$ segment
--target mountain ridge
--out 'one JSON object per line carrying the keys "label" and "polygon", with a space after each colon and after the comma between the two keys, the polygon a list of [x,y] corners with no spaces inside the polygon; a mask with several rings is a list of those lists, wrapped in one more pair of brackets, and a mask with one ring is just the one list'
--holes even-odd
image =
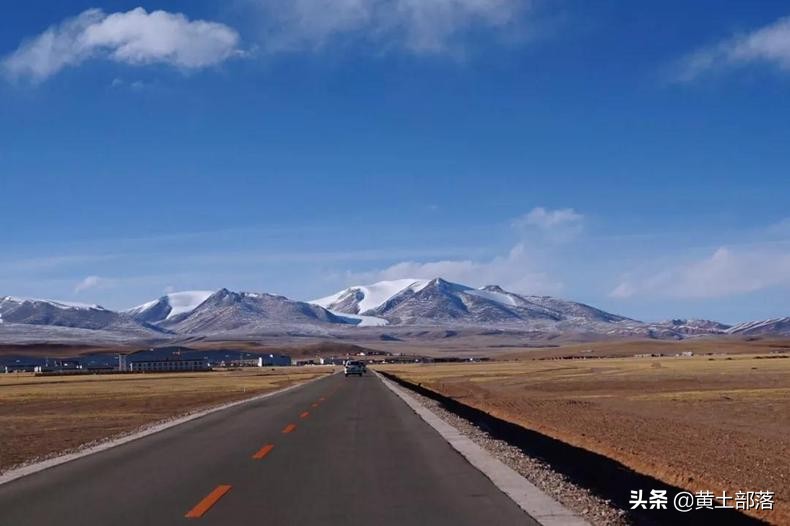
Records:
{"label": "mountain ridge", "polygon": [[7,324],[45,326],[138,334],[142,336],[157,336],[166,331],[160,328],[144,322],[139,322],[127,314],[106,309],[98,305],[89,305],[49,300],[18,298],[9,296],[0,298],[0,326]]}
{"label": "mountain ridge", "polygon": [[0,334],[23,333],[28,326],[37,334],[46,333],[46,327],[59,328],[52,333],[60,336],[71,330],[134,338],[249,336],[271,333],[290,335],[336,335],[356,327],[374,330],[432,327],[441,330],[461,329],[514,331],[537,337],[548,337],[553,334],[571,334],[610,337],[644,337],[658,339],[677,339],[713,335],[754,336],[790,336],[790,317],[745,322],[731,326],[716,321],[696,319],[674,319],[655,322],[644,322],[608,312],[587,304],[555,297],[514,293],[494,284],[476,288],[438,278],[430,279],[401,279],[349,287],[329,296],[306,302],[264,292],[234,292],[224,288],[217,291],[196,290],[170,293],[136,307],[115,312],[98,305],[0,296]]}
{"label": "mountain ridge", "polygon": [[217,332],[237,332],[244,329],[251,333],[275,326],[286,328],[291,326],[333,324],[348,324],[349,322],[333,314],[324,308],[304,302],[296,301],[276,294],[245,292],[234,292],[224,288],[212,294],[191,311],[182,313],[168,320],[161,321],[160,326],[179,334],[197,334]]}
{"label": "mountain ridge", "polygon": [[[488,285],[477,289],[469,286],[450,282],[440,277],[429,280],[412,279],[380,282],[367,286],[354,286],[312,302],[334,311],[385,318],[394,324],[411,324],[429,321],[436,322],[486,324],[515,324],[533,321],[559,322],[574,319],[605,323],[635,320],[609,313],[582,303],[545,296],[528,296],[506,291],[498,285]],[[380,290],[387,290],[391,293],[387,298],[379,294]],[[368,298],[367,293],[377,291],[375,299]]]}
{"label": "mountain ridge", "polygon": [[197,307],[215,292],[213,291],[199,291],[188,291],[168,293],[154,300],[123,311],[128,314],[137,321],[151,323],[159,323],[185,313],[189,313]]}

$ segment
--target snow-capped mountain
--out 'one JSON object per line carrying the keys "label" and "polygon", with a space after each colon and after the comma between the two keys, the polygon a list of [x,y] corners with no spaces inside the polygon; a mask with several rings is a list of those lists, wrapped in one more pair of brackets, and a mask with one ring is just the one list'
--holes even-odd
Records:
{"label": "snow-capped mountain", "polygon": [[375,309],[396,295],[407,290],[418,291],[428,284],[430,280],[406,279],[383,281],[371,285],[351,287],[329,296],[309,302],[321,306],[329,310],[350,314],[361,314]]}
{"label": "snow-capped mountain", "polygon": [[213,291],[186,291],[167,294],[155,300],[146,303],[125,311],[129,315],[136,320],[140,322],[156,324],[189,313],[197,307],[213,294]]}
{"label": "snow-capped mountain", "polygon": [[716,321],[699,319],[673,319],[651,324],[651,325],[657,328],[663,328],[687,335],[710,334],[726,334],[730,326]]}
{"label": "snow-capped mountain", "polygon": [[394,324],[403,325],[407,324],[512,325],[538,324],[549,325],[561,322],[575,322],[579,324],[620,322],[628,319],[580,303],[544,296],[525,296],[506,291],[495,284],[477,289],[464,285],[449,282],[440,278],[429,280],[411,279],[379,282],[372,285],[351,287],[330,296],[312,302],[338,313],[358,314],[383,318]]}
{"label": "snow-capped mountain", "polygon": [[291,300],[286,297],[264,293],[232,292],[224,288],[212,294],[191,311],[163,321],[159,325],[179,334],[205,334],[223,332],[243,332],[251,334],[272,329],[317,326],[336,324],[348,325],[353,324],[351,320],[337,316],[322,307],[303,302]]}
{"label": "snow-capped mountain", "polygon": [[137,322],[129,315],[106,309],[98,305],[92,305],[48,300],[17,298],[7,296],[0,299],[0,321],[5,325],[10,324],[50,326],[94,330],[114,331],[150,335],[155,334],[160,331],[151,326]]}
{"label": "snow-capped mountain", "polygon": [[748,336],[761,336],[765,335],[776,336],[790,336],[790,317],[784,317],[758,321],[746,322],[737,324],[726,330],[728,334]]}
{"label": "snow-capped mountain", "polygon": [[436,278],[384,281],[369,285],[352,287],[312,302],[302,302],[267,293],[235,292],[223,289],[216,292],[200,291],[176,292],[122,312],[113,311],[100,306],[59,301],[0,297],[0,341],[36,342],[77,341],[157,341],[183,337],[208,336],[248,337],[266,334],[283,335],[349,337],[359,327],[369,327],[357,333],[365,337],[376,337],[375,327],[389,325],[386,330],[419,336],[434,327],[444,333],[457,332],[456,328],[478,333],[488,331],[524,334],[537,339],[567,334],[583,337],[679,339],[704,335],[765,336],[790,336],[790,317],[743,323],[732,326],[709,320],[681,319],[647,323],[613,314],[582,303],[552,297],[517,294],[495,285],[476,288]]}

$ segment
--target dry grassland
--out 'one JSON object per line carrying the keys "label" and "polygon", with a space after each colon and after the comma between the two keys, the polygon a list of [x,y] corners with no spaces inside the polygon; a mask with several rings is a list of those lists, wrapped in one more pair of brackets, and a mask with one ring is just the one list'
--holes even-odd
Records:
{"label": "dry grassland", "polygon": [[509,349],[499,354],[497,358],[506,360],[521,359],[581,358],[597,358],[632,357],[636,354],[660,354],[668,356],[690,351],[696,355],[716,355],[725,354],[730,355],[745,354],[749,355],[779,353],[790,353],[790,339],[767,339],[751,340],[729,337],[702,337],[677,341],[665,340],[632,340],[595,342],[567,344],[557,347],[536,347],[526,350]]}
{"label": "dry grassland", "polygon": [[0,472],[12,466],[75,449],[82,445],[133,431],[143,426],[201,409],[275,390],[329,373],[333,368],[311,367],[301,368],[254,369],[235,372],[174,373],[135,375],[109,375],[37,377],[31,374],[0,375]]}
{"label": "dry grassland", "polygon": [[790,524],[790,359],[780,354],[681,358],[622,358],[591,360],[538,360],[465,364],[386,366],[385,370],[504,419],[569,443],[605,455],[638,471],[692,491],[705,490],[733,492],[743,490],[775,490],[776,510],[758,516],[777,524]]}

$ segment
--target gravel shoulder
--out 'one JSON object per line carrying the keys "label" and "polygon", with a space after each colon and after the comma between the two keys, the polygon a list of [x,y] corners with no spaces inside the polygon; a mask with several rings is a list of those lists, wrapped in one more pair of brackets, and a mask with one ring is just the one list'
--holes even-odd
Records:
{"label": "gravel shoulder", "polygon": [[486,450],[499,460],[516,471],[539,488],[561,503],[581,516],[595,526],[623,526],[628,524],[625,510],[620,509],[612,503],[597,496],[570,481],[563,475],[555,471],[546,463],[527,455],[519,448],[499,439],[492,437],[488,432],[472,422],[443,408],[439,402],[410,390],[408,394],[418,401],[444,421],[457,429],[475,443]]}

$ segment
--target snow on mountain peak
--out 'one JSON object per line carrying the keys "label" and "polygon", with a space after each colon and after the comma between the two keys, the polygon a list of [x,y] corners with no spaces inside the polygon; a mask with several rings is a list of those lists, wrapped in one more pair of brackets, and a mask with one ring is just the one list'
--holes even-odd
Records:
{"label": "snow on mountain peak", "polygon": [[501,293],[505,293],[505,291],[501,286],[497,285],[487,285],[485,286],[480,288],[480,290],[484,290],[488,291]]}
{"label": "snow on mountain peak", "polygon": [[199,290],[197,291],[188,291],[172,293],[165,295],[169,300],[171,311],[168,318],[193,310],[195,308],[208,298],[214,291],[207,291]]}
{"label": "snow on mountain peak", "polygon": [[187,291],[171,293],[165,295],[157,299],[127,310],[126,313],[138,320],[150,323],[154,323],[175,317],[192,311],[214,293],[213,291],[199,291]]}
{"label": "snow on mountain peak", "polygon": [[107,310],[103,307],[96,304],[88,304],[76,302],[70,302],[58,300],[27,298],[23,298],[8,296],[0,298],[0,304],[7,303],[15,303],[19,304],[28,303],[41,303],[50,305],[62,309],[100,310]]}
{"label": "snow on mountain peak", "polygon": [[790,317],[785,317],[781,318],[774,318],[763,320],[752,321],[739,323],[726,329],[726,334],[747,335],[755,335],[768,334],[785,336],[790,334]]}
{"label": "snow on mountain peak", "polygon": [[350,287],[333,295],[312,302],[335,312],[373,316],[385,319],[394,324],[451,324],[472,325],[501,324],[524,327],[546,326],[562,322],[566,328],[571,327],[587,330],[599,323],[617,323],[627,319],[580,303],[549,297],[526,296],[507,291],[495,284],[477,288],[451,282],[441,278],[427,279],[407,279],[378,282],[371,285]]}
{"label": "snow on mountain peak", "polygon": [[518,305],[518,301],[512,294],[507,292],[497,285],[489,285],[478,289],[474,289],[466,291],[470,294],[485,298],[505,305],[513,306]]}
{"label": "snow on mountain peak", "polygon": [[414,279],[397,279],[399,280],[380,281],[374,284],[353,286],[329,296],[310,301],[312,303],[331,310],[341,306],[353,305],[351,314],[359,314],[378,308],[394,296],[408,289],[418,292],[436,280]]}
{"label": "snow on mountain peak", "polygon": [[124,312],[115,312],[96,305],[49,300],[0,297],[0,321],[6,329],[20,325],[56,327],[60,330],[98,330],[126,337],[158,338],[173,334],[216,334],[229,332],[238,335],[301,331],[310,335],[328,334],[345,326],[370,327],[390,325],[485,327],[525,330],[532,334],[582,333],[659,338],[682,338],[713,334],[727,334],[739,336],[790,336],[790,317],[742,323],[732,327],[718,322],[701,319],[673,319],[661,322],[645,323],[609,313],[585,304],[553,297],[524,295],[508,291],[497,285],[474,288],[440,278],[426,279],[413,278],[384,281],[349,287],[333,295],[306,303],[267,293],[235,292],[224,288],[217,291],[188,291],[171,293]]}

